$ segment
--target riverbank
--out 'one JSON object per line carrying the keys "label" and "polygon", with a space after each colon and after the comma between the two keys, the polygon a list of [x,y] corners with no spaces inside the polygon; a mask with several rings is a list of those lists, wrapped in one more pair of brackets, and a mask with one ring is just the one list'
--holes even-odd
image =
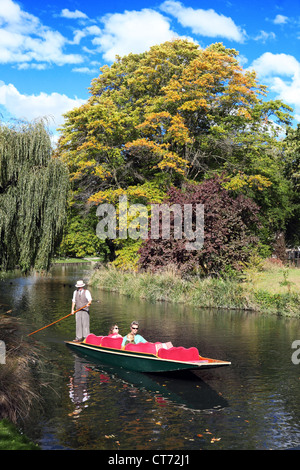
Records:
{"label": "riverbank", "polygon": [[40,406],[41,396],[40,391],[41,383],[39,379],[39,374],[41,359],[35,346],[22,338],[22,331],[20,327],[20,320],[8,315],[0,315],[0,337],[1,351],[0,374],[0,450],[16,450],[35,449],[39,448],[22,434],[20,425],[30,414],[32,409]]}
{"label": "riverbank", "polygon": [[120,271],[111,267],[96,269],[89,281],[90,285],[136,299],[143,299],[149,301],[162,301],[185,304],[200,308],[237,309],[300,318],[300,270],[296,268],[290,268],[271,266],[267,266],[263,268],[246,270],[243,278],[233,279],[214,278],[210,277],[204,278],[192,277],[185,279],[171,270],[156,274],[145,272],[140,273]]}

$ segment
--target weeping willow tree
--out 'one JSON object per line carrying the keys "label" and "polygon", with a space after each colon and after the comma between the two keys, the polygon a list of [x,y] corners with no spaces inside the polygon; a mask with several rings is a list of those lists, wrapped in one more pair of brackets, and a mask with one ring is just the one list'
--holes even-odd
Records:
{"label": "weeping willow tree", "polygon": [[28,123],[19,125],[13,128],[0,124],[0,270],[5,271],[13,269],[18,266],[24,273],[33,268],[38,270],[49,269],[51,259],[61,239],[65,221],[68,190],[68,171],[65,165],[58,159],[52,156],[51,141],[43,121],[32,124]]}

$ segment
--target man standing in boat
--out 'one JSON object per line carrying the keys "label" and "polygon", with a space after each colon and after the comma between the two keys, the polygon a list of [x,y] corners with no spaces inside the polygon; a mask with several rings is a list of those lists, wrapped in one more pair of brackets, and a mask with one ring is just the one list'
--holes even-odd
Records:
{"label": "man standing in boat", "polygon": [[76,305],[76,310],[81,309],[75,313],[76,326],[76,337],[74,341],[79,342],[86,338],[90,333],[90,325],[89,306],[91,305],[92,299],[90,292],[86,289],[84,289],[85,284],[82,280],[78,280],[75,286],[78,289],[73,293],[72,304],[72,309],[71,313],[74,314],[75,312],[75,307]]}

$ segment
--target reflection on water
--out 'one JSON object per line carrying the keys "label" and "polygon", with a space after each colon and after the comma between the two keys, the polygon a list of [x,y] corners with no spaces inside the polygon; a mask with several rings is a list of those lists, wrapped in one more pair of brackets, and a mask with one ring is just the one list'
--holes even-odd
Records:
{"label": "reflection on water", "polygon": [[[91,311],[91,330],[97,334],[106,334],[112,323],[117,322],[123,335],[127,334],[132,319],[140,321],[140,333],[150,341],[170,341],[175,345],[196,346],[203,356],[232,361],[231,367],[173,375],[143,374],[105,366],[72,353],[63,341],[74,338],[75,320],[71,317],[30,337],[30,341],[37,341],[41,346],[46,363],[44,380],[48,387],[43,398],[46,405],[42,414],[38,412],[32,425],[28,424],[25,431],[46,449],[103,449],[114,450],[131,449],[176,450],[201,449],[271,449],[297,447],[300,442],[300,397],[299,386],[300,368],[291,362],[293,340],[300,339],[299,320],[265,316],[245,312],[195,309],[181,305],[137,301],[91,288],[93,299]],[[12,314],[22,318],[24,325],[24,334],[34,331],[70,313],[72,295],[77,279],[89,279],[90,266],[54,266],[51,275],[9,279],[0,282],[1,306],[2,311],[12,310]]]}
{"label": "reflection on water", "polygon": [[69,393],[70,399],[74,405],[74,411],[69,414],[69,416],[77,416],[84,408],[88,406],[87,401],[89,398],[89,394],[87,388],[87,383],[88,369],[86,365],[82,361],[75,357],[74,366],[74,375],[70,377],[69,388],[70,392]]}
{"label": "reflection on water", "polygon": [[[109,449],[113,448],[124,449],[140,448],[156,449],[159,443],[160,448],[178,448],[179,425],[182,433],[180,441],[194,442],[188,437],[191,431],[190,427],[197,418],[197,413],[210,414],[220,412],[228,403],[206,383],[192,373],[185,373],[178,376],[170,374],[166,375],[144,374],[88,362],[86,359],[71,353],[73,357],[73,373],[70,377],[69,384],[68,418],[72,418],[65,423],[66,429],[60,436],[60,443],[67,448]],[[188,422],[181,421],[182,413],[186,413],[189,417]],[[168,425],[165,420],[173,417]],[[210,432],[206,430],[206,435],[211,436]],[[74,433],[74,423],[77,429]],[[87,442],[86,432],[89,437]]]}
{"label": "reflection on water", "polygon": [[169,404],[188,408],[192,410],[216,410],[228,406],[227,401],[221,397],[207,384],[192,372],[188,371],[179,373],[147,374],[131,371],[120,368],[106,366],[95,361],[91,364],[81,358],[74,353],[74,378],[71,379],[71,388],[74,394],[77,398],[73,403],[80,403],[79,409],[82,410],[82,406],[89,396],[87,388],[87,376],[89,371],[98,372],[100,381],[108,384],[117,383],[127,386],[135,387],[146,391],[154,395],[156,401],[162,405],[166,406]]}

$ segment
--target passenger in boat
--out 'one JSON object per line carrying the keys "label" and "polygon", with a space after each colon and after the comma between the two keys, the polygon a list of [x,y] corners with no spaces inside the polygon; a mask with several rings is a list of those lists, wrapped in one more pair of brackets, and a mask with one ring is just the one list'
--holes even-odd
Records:
{"label": "passenger in boat", "polygon": [[114,338],[119,338],[123,336],[119,334],[119,328],[116,324],[112,326],[109,331],[108,336]]}
{"label": "passenger in boat", "polygon": [[[76,335],[75,342],[80,342],[90,334],[90,325],[89,306],[91,305],[92,299],[90,292],[86,288],[84,290],[85,284],[82,280],[78,280],[75,286],[78,289],[73,293],[71,314],[75,314],[76,328]],[[75,306],[76,306],[76,310],[81,309],[75,313]]]}
{"label": "passenger in boat", "polygon": [[131,333],[128,333],[126,337],[125,346],[128,344],[130,344],[130,343],[134,344],[135,337],[136,336]]}
{"label": "passenger in boat", "polygon": [[[134,336],[134,344],[136,344],[141,343],[139,342],[145,343],[148,341],[142,337],[142,336],[138,334],[139,324],[137,321],[133,321],[130,326],[131,332]],[[125,346],[128,334],[123,338],[122,347],[122,348]]]}

